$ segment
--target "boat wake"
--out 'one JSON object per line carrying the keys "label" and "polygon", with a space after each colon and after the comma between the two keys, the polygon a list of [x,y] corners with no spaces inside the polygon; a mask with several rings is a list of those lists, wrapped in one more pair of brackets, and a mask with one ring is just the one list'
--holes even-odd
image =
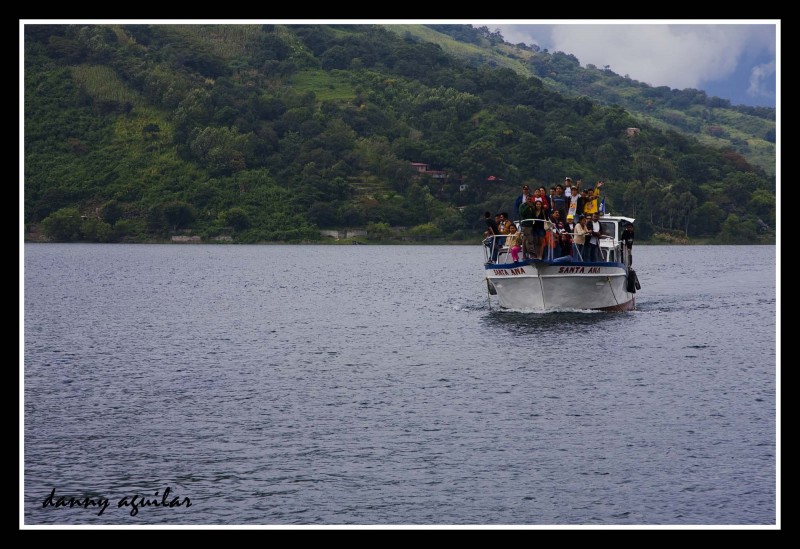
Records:
{"label": "boat wake", "polygon": [[487,299],[484,299],[480,301],[474,301],[464,304],[456,304],[451,308],[455,311],[464,312],[471,312],[492,311],[498,308],[496,305],[487,303]]}
{"label": "boat wake", "polygon": [[507,308],[500,308],[493,305],[492,310],[501,313],[516,313],[523,314],[544,315],[548,315],[556,313],[587,313],[591,314],[604,313],[604,311],[589,309],[565,308],[556,308],[544,311],[540,310]]}

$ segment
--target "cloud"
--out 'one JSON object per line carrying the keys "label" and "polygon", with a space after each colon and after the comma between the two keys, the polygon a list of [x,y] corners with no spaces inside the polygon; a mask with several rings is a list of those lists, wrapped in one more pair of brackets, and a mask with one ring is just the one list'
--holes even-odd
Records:
{"label": "cloud", "polygon": [[774,94],[765,82],[767,78],[774,76],[776,71],[776,65],[775,60],[771,62],[755,66],[751,69],[749,85],[747,91],[747,95],[754,97],[774,97]]}
{"label": "cloud", "polygon": [[743,59],[753,55],[753,51],[768,52],[774,57],[775,47],[775,24],[595,24],[520,25],[499,25],[500,30],[508,42],[536,44],[553,52],[560,51],[575,55],[583,66],[590,64],[600,67],[608,66],[616,73],[655,86],[668,86],[672,88],[702,88],[702,83],[722,80],[734,74]]}
{"label": "cloud", "polygon": [[732,74],[746,45],[747,28],[721,25],[578,25],[558,26],[553,32],[554,50],[571,51],[584,65],[590,63],[600,66],[608,65],[615,72],[654,86],[669,86],[675,88],[697,88],[705,81],[722,79]]}

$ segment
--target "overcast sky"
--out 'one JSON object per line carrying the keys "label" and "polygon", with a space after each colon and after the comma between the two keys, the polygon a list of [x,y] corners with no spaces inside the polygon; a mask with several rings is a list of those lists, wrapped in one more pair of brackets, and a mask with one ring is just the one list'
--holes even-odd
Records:
{"label": "overcast sky", "polygon": [[754,20],[707,23],[701,22],[679,21],[674,24],[623,21],[612,23],[589,21],[583,24],[526,24],[522,21],[490,21],[472,24],[500,31],[506,41],[515,44],[520,42],[574,55],[582,65],[593,64],[600,68],[608,65],[613,72],[655,86],[667,86],[678,89],[693,88],[706,91],[708,95],[729,99],[733,105],[776,106],[776,78],[779,74],[779,52],[776,47],[779,40],[780,20]]}

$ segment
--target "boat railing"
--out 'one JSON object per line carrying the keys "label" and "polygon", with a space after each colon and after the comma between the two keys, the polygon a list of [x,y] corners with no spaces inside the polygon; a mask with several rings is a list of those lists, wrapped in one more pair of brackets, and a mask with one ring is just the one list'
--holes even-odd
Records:
{"label": "boat railing", "polygon": [[[605,235],[600,235],[600,252],[602,261],[609,261],[614,258],[610,251],[615,250],[619,247],[618,243],[613,236]],[[574,242],[575,232],[558,231],[551,222],[548,229],[552,234],[551,238],[556,238],[561,235],[568,235],[571,239],[571,256],[573,260],[584,261],[583,255],[580,250]],[[550,260],[552,260],[554,245],[548,247],[549,249]],[[584,233],[586,240],[584,247],[588,245],[588,240],[590,236]],[[611,246],[603,246],[603,244],[610,242]]]}
{"label": "boat railing", "polygon": [[[508,234],[490,235],[483,240],[485,263],[512,263],[510,250],[504,245]],[[601,261],[605,262],[618,260],[626,265],[630,264],[628,250],[611,235],[600,235],[600,247]],[[558,231],[553,223],[545,220],[545,229],[550,235],[550,242],[545,243],[543,260],[553,261],[555,248],[554,239],[563,234],[568,235],[573,241],[571,256],[573,260],[584,261],[583,255],[574,243],[575,232]],[[586,235],[587,242],[584,246],[588,245],[588,235]],[[524,256],[524,249],[519,253]]]}
{"label": "boat railing", "polygon": [[[499,235],[490,235],[485,238],[483,242],[484,246],[484,255],[485,263],[508,263],[512,262],[510,250],[504,246],[506,238],[509,234],[501,234]],[[542,222],[549,223],[548,221],[540,219],[524,219],[513,221],[518,231],[522,231],[522,227],[521,223],[526,221],[537,222]],[[526,251],[523,249],[520,253],[524,256]]]}
{"label": "boat railing", "polygon": [[490,235],[483,240],[484,247],[484,255],[485,263],[498,263],[498,259],[507,235]]}
{"label": "boat railing", "polygon": [[565,232],[561,233],[569,236],[571,240],[571,246],[572,258],[579,261],[583,261],[583,257],[581,251],[574,242],[574,238],[577,234],[573,232]]}

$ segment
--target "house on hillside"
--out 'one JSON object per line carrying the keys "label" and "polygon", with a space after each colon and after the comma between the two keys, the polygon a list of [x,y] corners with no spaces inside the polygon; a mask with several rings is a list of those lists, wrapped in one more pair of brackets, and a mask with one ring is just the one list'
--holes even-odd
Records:
{"label": "house on hillside", "polygon": [[426,175],[431,177],[435,179],[447,179],[447,172],[440,170],[430,170],[428,164],[417,162],[411,162],[412,168],[416,170],[421,175]]}

